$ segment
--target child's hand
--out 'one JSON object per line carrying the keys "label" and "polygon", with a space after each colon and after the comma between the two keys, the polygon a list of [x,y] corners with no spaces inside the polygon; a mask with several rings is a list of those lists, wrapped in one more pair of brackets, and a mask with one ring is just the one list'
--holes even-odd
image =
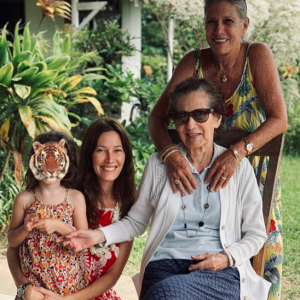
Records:
{"label": "child's hand", "polygon": [[29,232],[32,231],[34,224],[35,224],[39,221],[36,218],[36,214],[33,213],[31,214],[26,215],[25,219],[24,220],[24,229]]}
{"label": "child's hand", "polygon": [[37,223],[33,225],[33,228],[35,228],[42,232],[43,233],[49,235],[57,231],[58,228],[61,222],[61,221],[54,219],[49,218],[47,219],[40,219]]}

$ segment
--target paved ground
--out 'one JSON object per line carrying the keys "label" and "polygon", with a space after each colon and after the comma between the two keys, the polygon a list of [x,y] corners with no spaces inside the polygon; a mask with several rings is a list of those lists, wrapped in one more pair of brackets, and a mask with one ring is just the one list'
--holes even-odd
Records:
{"label": "paved ground", "polygon": [[[0,300],[13,300],[16,293],[16,288],[8,267],[5,255],[0,255],[0,273],[1,277],[0,284]],[[137,300],[138,298],[134,286],[130,277],[126,276],[122,276],[115,287],[115,289],[122,300]]]}

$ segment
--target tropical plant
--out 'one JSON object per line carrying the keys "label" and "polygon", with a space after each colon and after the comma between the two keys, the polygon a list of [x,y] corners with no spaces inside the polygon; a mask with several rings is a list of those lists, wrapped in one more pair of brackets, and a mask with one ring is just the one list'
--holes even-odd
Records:
{"label": "tropical plant", "polygon": [[110,21],[102,21],[98,23],[96,29],[90,29],[78,31],[75,33],[74,38],[75,48],[83,52],[96,52],[101,58],[100,65],[106,66],[107,65],[111,65],[115,66],[121,64],[123,56],[131,56],[135,50],[135,48],[132,42],[133,37],[126,31],[121,28],[117,20],[112,20]]}
{"label": "tropical plant", "polygon": [[42,15],[42,17],[37,30],[37,32],[44,18],[47,17],[51,18],[54,22],[55,16],[55,15],[59,16],[63,18],[71,19],[71,6],[68,2],[64,1],[48,0],[38,0],[36,5],[41,7]]}
{"label": "tropical plant", "polygon": [[10,221],[14,200],[20,189],[15,183],[13,173],[11,172],[6,172],[4,179],[1,183],[0,186],[0,233],[2,233],[6,228]]}
{"label": "tropical plant", "polygon": [[156,149],[150,137],[149,132],[147,126],[147,119],[149,114],[161,93],[162,93],[163,87],[161,84],[156,84],[146,79],[137,79],[137,84],[135,90],[135,96],[140,100],[140,104],[136,106],[137,112],[137,117],[131,120],[132,122],[126,126],[125,120],[123,123],[132,143],[136,174],[135,175],[136,185],[140,182],[141,177],[147,161],[150,155],[154,153]]}
{"label": "tropical plant", "polygon": [[295,65],[288,63],[284,65],[279,68],[279,72],[281,79],[281,84],[285,99],[287,107],[288,117],[288,130],[285,134],[285,141],[284,152],[290,154],[299,154],[300,144],[300,74],[299,70],[300,64],[300,60]]}
{"label": "tropical plant", "polygon": [[[131,42],[132,38],[127,31],[122,30],[116,20],[112,20],[99,23],[96,29],[89,29],[76,32],[73,39],[75,51],[82,53],[92,51],[98,54],[97,58],[90,61],[87,67],[94,68],[98,68],[98,74],[103,76],[102,80],[98,80],[90,83],[90,86],[97,92],[98,98],[101,102],[104,111],[107,116],[119,118],[121,113],[121,107],[123,102],[130,102],[130,98],[134,92],[135,82],[131,73],[123,71],[121,66],[122,56],[131,56],[135,49]],[[83,118],[85,125],[90,124],[97,117],[94,111],[91,111],[90,106],[84,105],[77,109],[78,114],[88,116],[88,118]],[[74,134],[82,135],[83,126],[79,126],[73,130]],[[77,73],[81,73],[85,71],[79,69]]]}
{"label": "tropical plant", "polygon": [[90,102],[94,105],[99,115],[103,114],[103,110],[99,101],[93,97],[96,93],[91,87],[78,87],[80,82],[103,78],[103,76],[89,73],[90,70],[85,70],[84,76],[72,73],[82,63],[90,59],[94,54],[83,54],[71,60],[72,49],[70,37],[66,36],[62,42],[58,33],[55,34],[53,40],[53,55],[46,58],[46,54],[39,41],[38,37],[33,37],[30,35],[29,26],[25,26],[22,42],[19,33],[19,23],[16,24],[15,30],[14,41],[12,51],[6,39],[6,30],[4,28],[0,37],[0,112],[1,140],[6,142],[9,146],[5,160],[6,162],[3,167],[0,174],[0,183],[9,160],[10,150],[20,149],[21,145],[13,146],[17,128],[25,127],[30,137],[33,138],[39,133],[52,129],[70,132],[72,124],[69,117],[74,118],[79,122],[81,118],[70,111],[75,104]]}

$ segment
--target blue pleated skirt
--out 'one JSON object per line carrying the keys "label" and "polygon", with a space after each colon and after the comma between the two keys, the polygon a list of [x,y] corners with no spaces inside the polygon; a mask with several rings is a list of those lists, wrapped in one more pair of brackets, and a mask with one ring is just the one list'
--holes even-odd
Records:
{"label": "blue pleated skirt", "polygon": [[238,268],[227,268],[221,271],[204,271],[200,270],[190,271],[188,269],[191,264],[197,263],[197,261],[181,259],[164,259],[162,260],[152,261],[146,267],[141,290],[140,300],[240,300],[240,283]]}

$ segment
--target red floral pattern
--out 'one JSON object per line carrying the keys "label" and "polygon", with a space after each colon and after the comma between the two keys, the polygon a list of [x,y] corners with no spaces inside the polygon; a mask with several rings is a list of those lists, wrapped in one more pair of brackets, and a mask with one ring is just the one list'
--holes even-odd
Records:
{"label": "red floral pattern", "polygon": [[270,227],[269,232],[269,233],[276,230],[276,224],[275,220],[271,219]]}
{"label": "red floral pattern", "polygon": [[[99,249],[99,255],[92,254],[90,249],[85,250],[85,257],[88,271],[89,275],[89,282],[90,284],[106,273],[109,268],[114,264],[118,256],[119,252],[119,244],[114,244],[107,248],[103,248]],[[101,216],[99,224],[100,224],[99,228],[100,227],[106,226],[112,223],[113,219],[114,209],[107,209],[103,210],[99,210]],[[109,289],[108,291],[101,295],[95,298],[94,300],[122,300],[116,293],[113,289]]]}
{"label": "red floral pattern", "polygon": [[[83,252],[75,253],[59,244],[54,241],[60,236],[57,232],[50,235],[44,234],[38,230],[34,229],[27,237],[20,247],[20,253],[21,267],[24,275],[36,286],[41,286],[61,295],[66,295],[71,294],[87,286],[88,282],[88,278],[86,271]],[[48,218],[55,218],[69,225],[73,225],[73,209],[70,203],[67,203],[67,196],[62,203],[57,205],[49,205],[41,202],[36,198],[34,202],[26,209],[26,214],[35,213],[42,209],[46,209]]]}

